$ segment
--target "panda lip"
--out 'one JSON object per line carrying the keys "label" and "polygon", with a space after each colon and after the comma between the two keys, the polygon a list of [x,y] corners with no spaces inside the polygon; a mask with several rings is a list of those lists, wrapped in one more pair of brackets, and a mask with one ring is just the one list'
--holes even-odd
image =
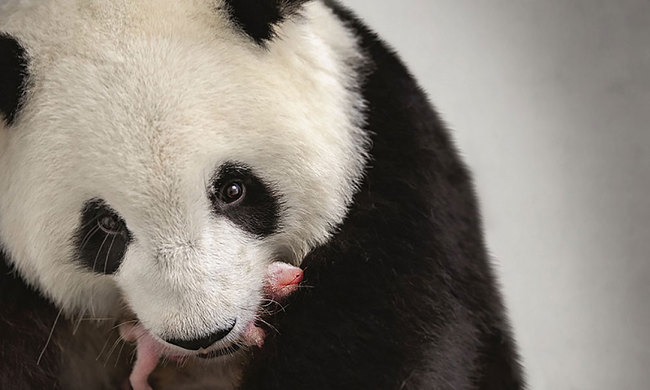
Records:
{"label": "panda lip", "polygon": [[185,354],[187,353],[176,354],[162,353],[165,357],[173,361],[179,362],[183,362],[192,357],[208,360],[233,355],[243,347],[239,344],[233,344],[226,347],[221,348],[205,352],[193,353]]}
{"label": "panda lip", "polygon": [[[211,359],[219,357],[223,357],[233,355],[243,348],[254,347],[262,347],[266,336],[266,331],[261,328],[255,321],[251,321],[246,327],[239,336],[237,340],[230,343],[229,345],[207,350],[202,349],[196,352],[185,351],[176,357],[182,360],[188,357],[197,357],[203,359]],[[169,357],[170,353],[166,355]]]}
{"label": "panda lip", "polygon": [[205,353],[201,353],[194,356],[196,356],[202,359],[211,359],[224,356],[231,355],[240,350],[241,346],[238,344],[234,344],[227,347]]}

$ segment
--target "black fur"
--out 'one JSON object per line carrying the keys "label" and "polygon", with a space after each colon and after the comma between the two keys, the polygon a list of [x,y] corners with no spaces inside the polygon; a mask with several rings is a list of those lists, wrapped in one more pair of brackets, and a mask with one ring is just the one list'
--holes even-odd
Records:
{"label": "black fur", "polygon": [[297,11],[300,6],[309,0],[225,0],[234,23],[253,39],[256,43],[261,44],[271,39],[275,36],[274,26],[280,23],[287,17]]}
{"label": "black fur", "polygon": [[[209,195],[213,205],[214,212],[224,216],[243,229],[260,237],[265,237],[271,235],[277,230],[279,223],[279,212],[280,204],[267,184],[263,183],[249,168],[237,163],[228,163],[221,167],[213,182]],[[219,193],[222,187],[233,181],[240,182],[245,188],[245,195],[240,203],[234,204],[225,204],[219,197]]]}
{"label": "black fur", "polygon": [[6,123],[10,125],[14,123],[16,116],[22,105],[24,98],[28,75],[28,58],[25,50],[17,40],[11,36],[6,34],[0,34],[0,113],[4,118]]}
{"label": "black fur", "polygon": [[126,382],[132,365],[130,357],[133,351],[130,346],[116,348],[118,335],[113,321],[98,323],[86,321],[73,324],[39,293],[27,285],[8,264],[5,255],[0,252],[0,390],[113,390],[122,388]]}
{"label": "black fur", "polygon": [[59,357],[60,349],[57,343],[50,343],[39,363],[38,359],[47,342],[49,331],[57,316],[57,311],[52,305],[24,283],[7,264],[4,255],[0,253],[0,389],[6,390],[19,389],[56,389],[60,359]]}
{"label": "black fur", "polygon": [[348,12],[333,2],[327,3],[359,34],[360,42],[370,59],[362,92],[368,104],[367,131],[372,134],[371,167],[346,221],[332,241],[310,254],[304,263],[306,288],[293,297],[285,312],[274,318],[278,333],[265,344],[246,373],[243,389],[447,389],[514,390],[524,388],[517,356],[494,277],[485,250],[477,204],[468,171],[460,160],[446,130],[419,87],[395,54]]}
{"label": "black fur", "polygon": [[[112,274],[117,271],[122,262],[128,246],[132,240],[132,236],[122,219],[118,216],[116,212],[106,205],[104,201],[98,199],[94,199],[86,203],[82,212],[79,226],[74,237],[74,244],[76,248],[79,261],[91,271],[104,274]],[[117,222],[117,229],[115,233],[108,232],[100,226],[103,218],[108,218]]]}

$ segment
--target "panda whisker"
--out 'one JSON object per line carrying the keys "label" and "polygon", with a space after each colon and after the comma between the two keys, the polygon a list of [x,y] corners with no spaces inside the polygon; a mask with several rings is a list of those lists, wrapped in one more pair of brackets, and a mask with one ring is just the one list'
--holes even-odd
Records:
{"label": "panda whisker", "polygon": [[130,362],[133,362],[137,357],[137,348],[133,348],[128,358],[129,363]]}
{"label": "panda whisker", "polygon": [[[225,350],[227,353],[228,354],[232,354],[236,352],[237,352],[238,348],[242,348],[247,349],[248,346],[244,345],[245,344],[238,342],[236,342],[232,345],[230,345],[225,348]],[[235,346],[236,344],[237,348]]]}
{"label": "panda whisker", "polygon": [[119,328],[120,326],[128,324],[132,324],[136,325],[140,322],[139,321],[138,319],[132,319],[134,320],[129,320],[121,322],[112,327],[111,330],[114,330]]}
{"label": "panda whisker", "polygon": [[167,354],[163,354],[160,359],[159,362],[159,363],[163,365],[167,365],[169,361],[169,360],[166,355]]}
{"label": "panda whisker", "polygon": [[99,219],[100,215],[98,214],[92,218],[87,222],[80,226],[79,229],[83,229],[85,228]]}
{"label": "panda whisker", "polygon": [[86,310],[85,310],[80,313],[79,318],[76,322],[72,333],[74,335],[76,335],[77,331],[78,331],[82,321],[84,320],[84,316],[86,312]]}
{"label": "panda whisker", "polygon": [[100,351],[96,357],[96,359],[94,360],[98,361],[100,359],[104,352],[109,341],[109,339],[107,338],[104,343],[101,350]]}
{"label": "panda whisker", "polygon": [[104,366],[106,366],[108,363],[112,355],[122,339],[119,336],[114,342],[106,357],[104,362]]}
{"label": "panda whisker", "polygon": [[97,321],[95,322],[104,321],[112,321],[116,319],[113,317],[84,317],[86,318],[81,318],[80,321]]}
{"label": "panda whisker", "polygon": [[260,306],[259,310],[257,311],[264,313],[264,314],[268,314],[273,313],[271,312],[273,311],[268,308],[272,305],[269,304],[268,305]]}
{"label": "panda whisker", "polygon": [[282,304],[283,303],[276,302],[276,306],[278,309],[272,313],[275,314],[281,312],[286,312],[286,305]]}
{"label": "panda whisker", "polygon": [[[107,272],[107,267],[111,250],[115,241],[116,235],[113,235],[111,242],[108,249],[105,261],[103,273],[104,272],[105,275]],[[101,252],[101,247],[100,250]]]}
{"label": "panda whisker", "polygon": [[[260,308],[261,314],[265,315],[266,316],[272,316],[282,311],[281,309],[269,310],[271,309],[264,308]],[[279,306],[278,304],[276,307]]]}
{"label": "panda whisker", "polygon": [[[187,358],[186,359],[182,359],[176,363],[178,364],[180,368],[183,368],[189,365],[191,361],[191,359]],[[195,359],[196,361],[196,358]]]}
{"label": "panda whisker", "polygon": [[263,302],[261,306],[264,307],[268,307],[274,305],[279,305],[279,302],[274,300],[270,298],[266,298],[262,299],[262,303]]}
{"label": "panda whisker", "polygon": [[58,313],[52,326],[45,344],[37,360],[36,365],[40,365],[40,363],[51,340],[56,326],[61,315],[63,310],[63,308],[61,308]]}
{"label": "panda whisker", "polygon": [[108,237],[106,234],[97,252],[93,263],[92,270],[94,273],[95,271],[95,269],[98,258],[105,243]]}
{"label": "panda whisker", "polygon": [[266,305],[263,305],[263,307],[271,307],[269,306],[283,307],[283,304],[280,302],[271,298],[266,298],[262,300],[264,301],[262,302],[266,302]]}
{"label": "panda whisker", "polygon": [[99,226],[95,226],[94,228],[89,231],[81,242],[80,247],[80,251],[82,251],[95,233],[100,230],[100,227]]}
{"label": "panda whisker", "polygon": [[94,296],[95,295],[91,293],[88,298],[89,298],[89,303],[91,311],[91,315],[92,317],[96,317],[97,315],[95,306],[93,302]]}
{"label": "panda whisker", "polygon": [[260,305],[260,308],[263,309],[264,309],[273,305],[274,303],[269,301],[267,302],[265,302]]}
{"label": "panda whisker", "polygon": [[125,341],[120,338],[121,344],[121,346],[118,353],[117,358],[116,356],[114,367],[117,367],[119,362],[119,360],[121,356],[121,354],[126,344],[127,344],[126,341]]}
{"label": "panda whisker", "polygon": [[280,333],[278,329],[274,326],[272,325],[267,321],[263,319],[258,317],[257,319],[256,317],[256,321],[258,321],[264,324],[271,329],[277,334],[279,335]]}
{"label": "panda whisker", "polygon": [[265,306],[261,306],[258,311],[260,311],[267,315],[271,315],[271,316],[281,312],[285,312],[286,310],[286,306],[281,303],[277,301],[271,301],[273,302]]}

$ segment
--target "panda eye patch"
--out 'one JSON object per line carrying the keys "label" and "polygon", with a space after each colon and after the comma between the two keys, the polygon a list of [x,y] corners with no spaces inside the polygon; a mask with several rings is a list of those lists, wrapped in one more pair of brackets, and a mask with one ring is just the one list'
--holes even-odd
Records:
{"label": "panda eye patch", "polygon": [[265,237],[275,232],[278,226],[279,214],[279,203],[277,194],[272,191],[270,186],[263,181],[254,173],[252,169],[241,163],[225,163],[214,176],[213,180],[208,192],[214,214],[225,217],[243,229],[259,237]]}
{"label": "panda eye patch", "polygon": [[125,221],[111,208],[103,200],[93,199],[85,203],[81,213],[80,221],[74,239],[77,257],[80,263],[93,272],[104,274],[112,274],[116,272],[121,264],[128,246],[132,240],[131,234],[127,228]]}

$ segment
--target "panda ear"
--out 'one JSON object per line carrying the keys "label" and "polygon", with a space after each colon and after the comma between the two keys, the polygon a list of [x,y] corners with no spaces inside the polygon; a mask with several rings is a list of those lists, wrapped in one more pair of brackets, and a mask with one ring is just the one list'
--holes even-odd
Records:
{"label": "panda ear", "polygon": [[302,5],[310,0],[224,0],[226,6],[234,23],[258,44],[264,44],[264,42],[272,39],[275,34],[275,26],[299,11]]}
{"label": "panda ear", "polygon": [[14,123],[16,116],[22,105],[26,87],[28,75],[28,62],[26,50],[23,47],[15,38],[7,34],[0,33],[0,117],[4,117],[6,124],[10,125]]}

